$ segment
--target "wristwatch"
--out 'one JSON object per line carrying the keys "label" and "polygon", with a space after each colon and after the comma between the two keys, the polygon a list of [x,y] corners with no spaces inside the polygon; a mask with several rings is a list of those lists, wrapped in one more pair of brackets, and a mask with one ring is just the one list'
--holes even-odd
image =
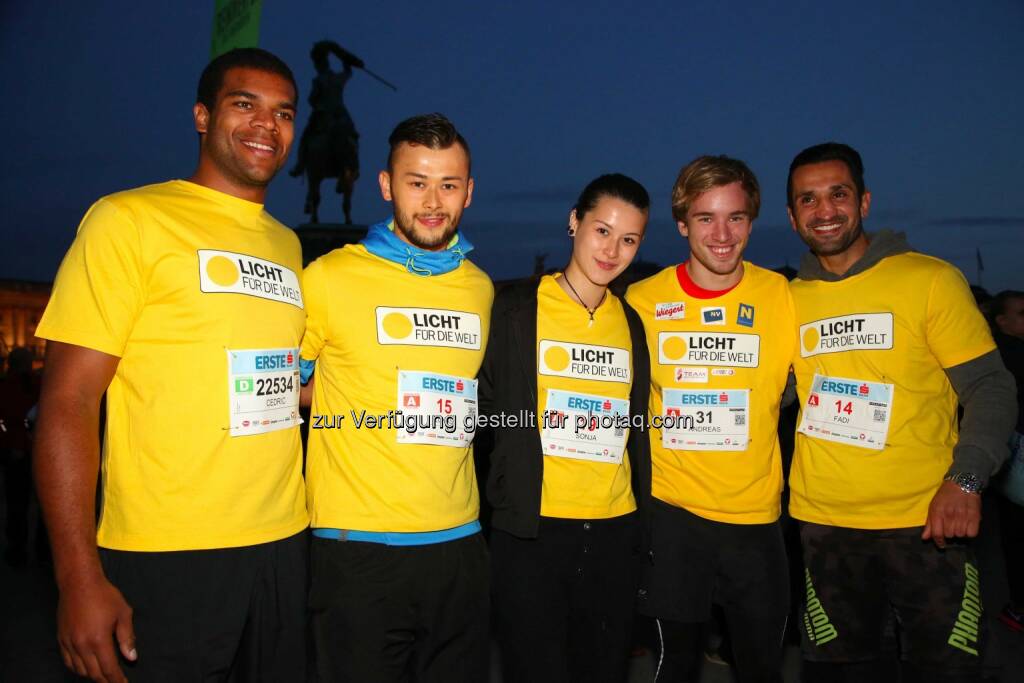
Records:
{"label": "wristwatch", "polygon": [[979,477],[975,474],[967,472],[951,473],[944,477],[944,481],[950,481],[956,484],[964,493],[975,494],[979,494],[985,489]]}

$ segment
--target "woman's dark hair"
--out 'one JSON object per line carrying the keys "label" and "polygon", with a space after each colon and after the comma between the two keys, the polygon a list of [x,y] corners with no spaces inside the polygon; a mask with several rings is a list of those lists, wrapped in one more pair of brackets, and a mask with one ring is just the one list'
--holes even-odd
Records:
{"label": "woman's dark hair", "polygon": [[584,189],[577,200],[574,208],[577,219],[581,221],[586,213],[594,208],[603,197],[611,197],[619,199],[643,211],[649,211],[650,200],[647,190],[638,181],[619,173],[601,175],[590,182]]}

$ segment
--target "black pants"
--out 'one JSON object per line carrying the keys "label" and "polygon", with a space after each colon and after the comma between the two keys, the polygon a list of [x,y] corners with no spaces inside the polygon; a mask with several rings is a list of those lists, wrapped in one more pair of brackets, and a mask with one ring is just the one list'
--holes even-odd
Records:
{"label": "black pants", "polygon": [[489,638],[488,562],[486,545],[481,534],[430,545],[396,547],[373,543],[312,538],[312,585],[309,600],[317,675],[325,683],[480,683],[488,680]]}
{"label": "black pants", "polygon": [[99,549],[106,577],[120,590],[133,609],[133,621],[137,639],[138,661],[121,663],[131,683],[251,682],[290,683],[305,681],[307,652],[305,599],[307,588],[308,531],[279,541],[241,548],[171,552],[134,552]]}
{"label": "black pants", "polygon": [[494,529],[491,542],[495,627],[501,654],[504,683],[621,683],[626,677],[635,599],[639,523],[635,513],[607,520],[577,520],[541,518],[537,539],[524,539]]}
{"label": "black pants", "polygon": [[1017,610],[1024,609],[1024,507],[1018,505],[997,492],[988,495],[995,495],[999,518],[1000,533],[1005,558],[1006,574],[1009,587],[1011,603]]}
{"label": "black pants", "polygon": [[951,543],[941,551],[932,542],[920,540],[922,528],[865,530],[801,523],[807,593],[802,614],[804,681],[882,680],[878,672],[884,671],[883,636],[887,619],[893,611],[899,624],[902,661],[902,681],[981,681],[983,655],[987,637],[986,620],[981,613],[980,578],[972,550],[967,545]]}
{"label": "black pants", "polygon": [[657,618],[661,645],[657,681],[674,683],[696,679],[701,651],[700,625],[711,619],[713,603],[720,605],[724,613],[732,647],[737,679],[743,683],[781,680],[783,639],[789,608],[788,564],[779,522],[767,524],[732,524],[713,521],[655,499],[651,511],[651,557],[644,570],[639,605],[641,613]]}
{"label": "black pants", "polygon": [[[782,635],[779,631],[781,623],[777,617],[759,618],[744,611],[733,608],[722,610],[730,639],[729,649],[732,659],[736,664],[736,681],[782,682],[781,661],[777,644]],[[656,683],[695,683],[700,680],[701,668],[706,637],[710,624],[657,619],[655,625],[659,646],[656,664]]]}

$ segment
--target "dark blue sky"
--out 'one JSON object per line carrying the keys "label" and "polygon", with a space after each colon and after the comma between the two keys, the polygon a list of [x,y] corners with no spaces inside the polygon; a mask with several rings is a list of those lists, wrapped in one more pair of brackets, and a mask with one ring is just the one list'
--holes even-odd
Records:
{"label": "dark blue sky", "polygon": [[[476,193],[461,225],[478,247],[473,258],[496,278],[527,274],[536,252],[549,252],[549,266],[566,259],[565,218],[579,189],[595,175],[616,170],[635,176],[649,188],[655,206],[640,257],[665,264],[684,259],[687,251],[670,218],[668,194],[680,166],[700,153],[724,153],[746,160],[761,179],[764,201],[747,256],[768,267],[798,261],[803,248],[787,225],[784,201],[785,173],[792,156],[805,146],[833,138],[854,145],[864,156],[874,207],[867,226],[905,229],[916,248],[951,261],[975,281],[975,247],[981,248],[985,287],[1023,289],[1024,181],[1024,3],[1014,0],[963,2],[755,3],[723,2],[605,3],[598,2],[440,3],[264,2],[260,43],[293,66],[305,101],[313,71],[307,52],[315,39],[334,38],[399,87],[395,94],[359,72],[346,89],[346,101],[361,133],[362,174],[355,196],[354,219],[367,224],[388,214],[375,183],[392,125],[410,114],[438,110],[453,118],[473,147]],[[190,115],[198,75],[208,59],[213,2],[141,3],[137,2],[70,2],[0,3],[0,88],[8,108],[0,194],[5,249],[0,250],[0,278],[51,279],[83,212],[94,199],[114,190],[191,174],[197,153]],[[271,187],[267,208],[287,225],[302,224],[303,184],[282,174]],[[340,204],[325,181],[322,220],[341,220]]]}

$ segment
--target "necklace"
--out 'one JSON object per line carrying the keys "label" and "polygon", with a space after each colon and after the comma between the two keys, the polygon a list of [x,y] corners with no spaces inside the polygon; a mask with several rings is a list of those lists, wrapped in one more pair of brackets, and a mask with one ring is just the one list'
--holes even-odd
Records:
{"label": "necklace", "polygon": [[[594,316],[597,306],[593,307],[586,306],[587,305],[568,279],[567,275],[563,272],[563,277],[566,283],[579,302],[587,311],[589,318],[588,327],[593,325],[594,321]],[[604,295],[602,295],[601,301],[603,301]],[[598,301],[598,306],[601,304]]]}

